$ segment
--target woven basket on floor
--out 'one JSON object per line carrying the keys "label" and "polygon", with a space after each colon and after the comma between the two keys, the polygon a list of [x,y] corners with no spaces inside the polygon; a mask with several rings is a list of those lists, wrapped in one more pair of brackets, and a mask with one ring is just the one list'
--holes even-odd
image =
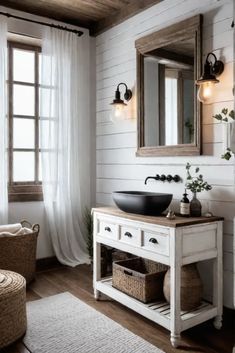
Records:
{"label": "woven basket on floor", "polygon": [[27,323],[26,314],[26,283],[24,278],[20,275],[16,273],[9,271],[0,270],[0,349],[14,342],[21,337],[22,337],[26,330]]}
{"label": "woven basket on floor", "polygon": [[36,253],[37,239],[39,232],[40,228],[38,224],[32,225],[28,222],[24,220],[25,221],[21,221],[22,226],[31,228],[33,232],[28,234],[12,236],[6,236],[0,237],[0,269],[8,270],[16,272],[20,274],[25,278],[27,283],[33,280],[35,276],[36,262]]}
{"label": "woven basket on floor", "polygon": [[129,295],[145,303],[152,302],[150,301],[158,300],[163,298],[163,279],[168,267],[162,264],[138,257],[139,258],[133,258],[131,259],[118,261],[113,263],[113,270],[112,285],[116,288]]}
{"label": "woven basket on floor", "polygon": [[[201,279],[195,263],[191,264],[185,265],[181,267],[181,310],[185,311],[195,309],[200,305],[202,297],[203,288]],[[168,269],[164,279],[163,292],[166,299],[170,304],[170,269]]]}

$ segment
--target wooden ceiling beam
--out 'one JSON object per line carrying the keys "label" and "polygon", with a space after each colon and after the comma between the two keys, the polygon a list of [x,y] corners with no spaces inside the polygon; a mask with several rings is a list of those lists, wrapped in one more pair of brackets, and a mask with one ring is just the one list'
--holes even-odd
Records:
{"label": "wooden ceiling beam", "polygon": [[131,0],[128,5],[124,6],[119,10],[112,13],[107,17],[98,21],[92,26],[91,31],[91,35],[92,35],[96,36],[113,27],[117,25],[131,17],[152,6],[159,3],[165,0]]}
{"label": "wooden ceiling beam", "polygon": [[17,0],[0,0],[0,5],[44,17],[81,27],[88,28],[90,31],[91,35],[97,35],[148,8],[165,0],[98,0],[94,1],[88,0],[28,0],[21,1]]}
{"label": "wooden ceiling beam", "polygon": [[54,20],[63,22],[69,24],[89,29],[93,26],[95,22],[90,19],[88,15],[86,16],[80,15],[80,18],[75,18],[70,16],[65,10],[63,11],[58,11],[58,9],[51,9],[51,7],[47,5],[47,9],[41,7],[35,6],[26,6],[23,2],[17,3],[14,1],[8,1],[4,2],[3,0],[0,0],[0,5],[17,10],[25,12],[31,14]]}

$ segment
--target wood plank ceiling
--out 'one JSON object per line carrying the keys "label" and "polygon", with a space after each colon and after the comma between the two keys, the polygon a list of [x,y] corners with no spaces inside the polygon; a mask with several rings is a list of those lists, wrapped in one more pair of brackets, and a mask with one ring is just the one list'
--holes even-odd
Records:
{"label": "wood plank ceiling", "polygon": [[60,21],[70,24],[87,28],[90,30],[91,35],[96,35],[101,33],[105,30],[112,27],[143,10],[164,0],[23,0],[0,0],[0,5],[22,11]]}

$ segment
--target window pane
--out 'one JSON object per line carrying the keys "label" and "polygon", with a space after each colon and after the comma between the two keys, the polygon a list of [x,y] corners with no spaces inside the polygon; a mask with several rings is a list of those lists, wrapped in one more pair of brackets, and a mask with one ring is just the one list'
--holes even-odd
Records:
{"label": "window pane", "polygon": [[38,58],[38,62],[39,76],[38,75],[39,79],[39,84],[43,83],[42,82],[42,76],[41,78],[42,74],[41,66],[42,64],[42,58],[41,53],[39,53]]}
{"label": "window pane", "polygon": [[35,121],[30,119],[25,119],[15,118],[14,120],[13,141],[13,147],[16,148],[35,148]]}
{"label": "window pane", "polygon": [[34,181],[34,173],[35,157],[34,159],[35,153],[33,152],[14,152],[13,155],[13,181],[15,182],[28,181]]}
{"label": "window pane", "polygon": [[42,163],[41,158],[42,156],[40,151],[39,154],[39,177],[38,175],[39,181],[42,181],[42,168],[41,170]]}
{"label": "window pane", "polygon": [[13,91],[13,114],[16,115],[21,115],[34,116],[35,112],[35,88],[33,87],[26,86],[14,84]]}
{"label": "window pane", "polygon": [[17,49],[13,49],[13,79],[14,81],[18,81],[34,83],[35,81],[35,75],[34,71],[35,63],[35,56],[34,52],[32,52],[24,50]]}

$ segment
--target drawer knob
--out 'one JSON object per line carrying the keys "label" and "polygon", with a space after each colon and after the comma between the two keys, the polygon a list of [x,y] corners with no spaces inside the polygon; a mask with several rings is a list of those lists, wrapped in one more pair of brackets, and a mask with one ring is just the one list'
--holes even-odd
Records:
{"label": "drawer knob", "polygon": [[110,232],[111,232],[111,228],[109,227],[105,227],[105,231]]}
{"label": "drawer knob", "polygon": [[157,244],[158,242],[156,238],[150,238],[149,241],[150,242],[154,244]]}
{"label": "drawer knob", "polygon": [[125,234],[124,235],[130,238],[132,237],[132,234],[129,232],[125,232]]}

